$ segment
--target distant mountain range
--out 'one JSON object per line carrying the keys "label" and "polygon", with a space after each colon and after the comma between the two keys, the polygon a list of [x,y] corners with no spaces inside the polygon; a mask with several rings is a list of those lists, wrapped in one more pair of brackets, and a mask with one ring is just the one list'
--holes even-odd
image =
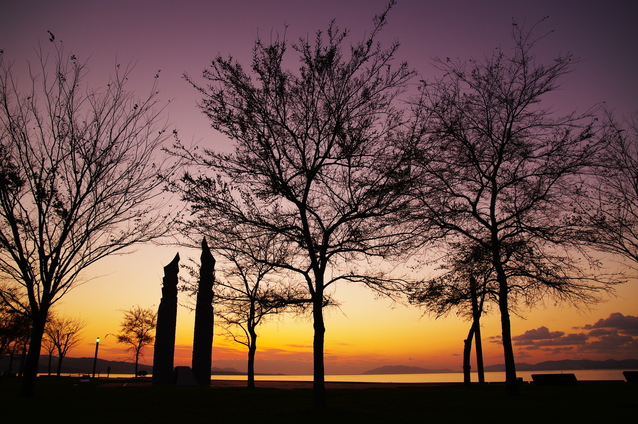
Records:
{"label": "distant mountain range", "polygon": [[224,368],[212,367],[211,371],[213,375],[245,375],[248,373],[240,371],[239,371],[233,368]]}
{"label": "distant mountain range", "polygon": [[[631,370],[638,369],[638,359],[618,360],[609,359],[604,361],[586,360],[572,360],[546,361],[535,364],[520,363],[516,363],[516,371],[544,371],[567,370],[603,370],[614,369]],[[411,374],[434,373],[450,373],[458,371],[447,369],[429,369],[418,367],[398,365],[399,366],[384,366],[366,371],[362,374],[370,375],[381,374]],[[485,372],[496,372],[505,371],[505,364],[485,366]]]}
{"label": "distant mountain range", "polygon": [[448,369],[429,369],[418,367],[398,365],[394,366],[384,366],[363,372],[362,374],[367,375],[392,374],[413,374],[436,373],[451,373],[455,371]]}
{"label": "distant mountain range", "polygon": [[[64,374],[92,374],[93,368],[94,358],[83,357],[81,358],[65,357],[62,362],[62,368],[61,372]],[[97,374],[104,375],[110,372],[110,374],[133,374],[135,371],[135,364],[131,362],[119,361],[109,361],[98,358],[95,367]],[[49,359],[48,355],[41,355],[39,363],[39,373],[48,373],[48,367]],[[0,373],[8,371],[10,362],[8,356],[4,356],[0,358]],[[20,358],[15,356],[11,368],[11,372],[17,372],[19,368]],[[150,373],[152,369],[151,365],[141,363],[137,366],[139,371],[146,371]],[[52,356],[51,365],[51,372],[56,374],[58,358]]]}
{"label": "distant mountain range", "polygon": [[[535,364],[520,363],[516,363],[516,371],[542,371],[565,370],[596,370],[619,369],[627,370],[638,369],[638,359],[616,360],[610,359],[605,361],[585,360],[568,360],[546,361]],[[494,372],[505,371],[505,364],[485,366],[485,372]]]}
{"label": "distant mountain range", "polygon": [[[585,360],[570,360],[546,361],[535,364],[521,363],[516,363],[516,371],[535,371],[616,369],[621,370],[638,370],[638,359],[616,360],[610,359],[605,361]],[[361,373],[367,375],[400,374],[447,373],[458,372],[450,369],[430,369],[411,366],[395,365],[393,366],[384,366],[369,370]],[[123,361],[106,361],[98,358],[95,372],[103,376],[110,370],[110,374],[133,374],[135,368],[134,363]],[[92,374],[94,358],[75,358],[69,357],[63,359],[62,374]],[[212,367],[212,375],[246,375],[246,371],[239,371],[233,368],[222,368]],[[39,373],[48,373],[48,355],[41,355],[40,360]],[[499,372],[505,370],[505,364],[485,366],[485,372]],[[4,372],[9,370],[9,358],[5,356],[0,358],[0,373]],[[139,363],[139,369],[152,374],[152,365]],[[55,374],[57,367],[57,357],[52,357],[51,372]],[[17,372],[19,365],[19,358],[14,358],[11,371]]]}

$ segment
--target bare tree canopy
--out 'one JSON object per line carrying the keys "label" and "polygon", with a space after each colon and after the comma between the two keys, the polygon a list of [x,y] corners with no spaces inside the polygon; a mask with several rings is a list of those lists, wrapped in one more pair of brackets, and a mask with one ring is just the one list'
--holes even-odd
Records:
{"label": "bare tree canopy", "polygon": [[[7,305],[0,302],[0,356],[7,354],[12,356],[23,346],[27,345],[30,332],[30,323],[28,318],[25,314],[21,314],[12,309]],[[10,370],[0,370],[1,374]]]}
{"label": "bare tree canopy", "polygon": [[497,284],[498,303],[500,312],[508,391],[516,392],[516,373],[511,339],[509,314],[512,303],[518,295],[537,302],[545,298],[588,303],[596,300],[596,291],[609,286],[584,273],[574,252],[577,244],[566,218],[571,212],[580,177],[596,161],[605,144],[594,135],[593,116],[572,114],[559,116],[541,103],[545,95],[557,89],[561,78],[570,71],[574,61],[569,54],[559,56],[547,64],[538,63],[533,50],[542,38],[515,23],[513,27],[514,48],[509,52],[497,50],[482,61],[458,62],[446,59],[435,62],[442,74],[439,79],[423,84],[420,105],[422,133],[419,143],[408,147],[415,159],[413,169],[423,180],[420,208],[423,218],[435,224],[449,241],[479,246],[487,252]]}
{"label": "bare tree canopy", "polygon": [[575,216],[576,222],[586,224],[586,243],[602,251],[615,254],[629,260],[634,270],[638,264],[638,113],[622,121],[608,113],[602,137],[608,142],[608,146],[601,154],[598,166],[594,168],[593,176],[588,176],[585,180],[585,195]]}
{"label": "bare tree canopy", "polygon": [[[183,149],[179,153],[203,168],[202,175],[186,175],[179,186],[185,200],[191,204],[196,218],[190,223],[194,229],[221,228],[231,224],[243,231],[247,240],[269,233],[287,258],[273,265],[299,273],[312,299],[314,327],[314,375],[315,407],[325,407],[324,380],[324,290],[342,278],[380,287],[391,282],[380,269],[356,268],[367,257],[390,257],[414,234],[400,215],[407,212],[401,192],[405,188],[402,152],[393,147],[393,140],[406,120],[396,103],[414,73],[405,63],[395,64],[394,57],[399,44],[384,48],[375,40],[386,22],[386,11],[374,20],[374,27],[367,38],[350,46],[345,45],[348,33],[331,24],[325,32],[318,32],[314,40],[304,38],[291,47],[299,56],[299,71],[286,70],[288,46],[287,40],[276,40],[268,44],[257,39],[249,71],[231,58],[217,57],[203,74],[206,86],[186,77],[202,94],[201,109],[209,118],[213,128],[229,137],[235,144],[235,153],[227,154],[205,150],[201,154]],[[218,174],[218,179],[205,174],[212,171]]]}
{"label": "bare tree canopy", "polygon": [[153,333],[157,324],[157,314],[153,308],[143,308],[139,306],[134,306],[129,309],[124,311],[124,317],[120,325],[120,333],[116,335],[117,342],[128,346],[127,350],[131,352],[135,363],[135,378],[138,378],[138,369],[139,359],[143,354],[143,349],[153,343],[155,339]]}
{"label": "bare tree canopy", "polygon": [[457,243],[450,246],[444,258],[444,262],[441,266],[442,274],[429,280],[415,281],[408,284],[407,289],[408,301],[421,307],[425,313],[433,314],[437,318],[444,316],[456,309],[457,314],[471,319],[472,323],[464,343],[463,367],[465,384],[471,384],[471,374],[470,357],[472,343],[475,339],[476,349],[478,378],[480,383],[484,383],[484,376],[480,320],[482,315],[489,307],[488,301],[498,300],[498,287],[491,259],[491,252],[486,250],[482,245],[466,243]]}
{"label": "bare tree canopy", "polygon": [[161,108],[158,103],[157,76],[147,97],[137,98],[125,88],[131,69],[116,66],[114,75],[103,85],[92,89],[86,82],[87,64],[73,55],[67,55],[56,41],[50,56],[43,47],[37,51],[37,63],[29,64],[30,74],[24,86],[19,85],[11,64],[1,57],[0,76],[0,271],[5,282],[0,289],[2,300],[15,309],[29,314],[33,322],[33,332],[22,392],[26,395],[33,394],[42,334],[50,307],[76,285],[83,270],[100,259],[137,243],[149,241],[166,234],[171,220],[161,212],[156,201],[161,191],[160,173],[168,171],[155,154],[167,137],[164,124],[160,120]]}
{"label": "bare tree canopy", "polygon": [[[448,247],[450,249],[445,252],[444,263],[440,266],[441,274],[431,279],[411,282],[408,287],[408,301],[423,308],[424,313],[431,314],[438,318],[446,315],[455,309],[458,316],[459,315],[471,318],[471,278],[475,279],[477,283],[476,291],[481,298],[494,301],[498,299],[498,293],[495,275],[489,251],[480,245],[472,245],[468,243],[459,243]],[[483,313],[483,302],[481,302],[481,313]]]}
{"label": "bare tree canopy", "polygon": [[215,315],[220,318],[217,322],[225,329],[232,340],[245,346],[248,350],[247,371],[247,388],[255,388],[255,362],[258,343],[258,327],[271,315],[281,314],[285,312],[304,312],[311,301],[310,297],[303,287],[291,281],[291,272],[285,273],[278,269],[274,264],[285,261],[285,251],[280,250],[275,237],[267,234],[247,240],[237,231],[227,231],[212,238],[215,243],[215,249],[221,257],[215,295]]}
{"label": "bare tree canopy", "polygon": [[45,341],[48,341],[53,347],[57,353],[58,361],[56,375],[60,378],[62,363],[64,358],[70,350],[78,345],[82,339],[82,331],[87,324],[81,319],[77,317],[62,316],[52,313],[45,327]]}

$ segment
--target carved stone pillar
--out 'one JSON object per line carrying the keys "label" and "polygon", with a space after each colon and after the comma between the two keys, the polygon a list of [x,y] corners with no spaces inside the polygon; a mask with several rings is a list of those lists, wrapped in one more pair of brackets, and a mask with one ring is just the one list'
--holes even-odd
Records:
{"label": "carved stone pillar", "polygon": [[164,274],[162,292],[162,296],[158,310],[156,333],[156,338],[154,346],[153,371],[152,379],[153,385],[167,385],[173,383],[173,371],[175,340],[177,309],[177,290],[179,266],[179,254],[176,255],[172,262],[164,267]]}
{"label": "carved stone pillar", "polygon": [[202,243],[202,247],[200,277],[196,301],[193,350],[192,357],[192,369],[196,380],[199,385],[210,385],[212,360],[213,326],[214,326],[213,305],[213,288],[215,280],[214,270],[215,260],[204,237]]}

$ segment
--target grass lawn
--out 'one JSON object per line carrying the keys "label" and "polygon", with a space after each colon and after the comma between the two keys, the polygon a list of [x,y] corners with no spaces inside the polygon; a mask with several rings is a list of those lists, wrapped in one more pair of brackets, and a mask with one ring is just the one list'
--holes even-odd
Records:
{"label": "grass lawn", "polygon": [[80,384],[78,378],[40,378],[33,398],[18,397],[19,379],[7,379],[0,381],[1,416],[5,423],[43,423],[47,422],[82,423],[169,423],[173,424],[196,423],[293,423],[297,424],[316,423],[486,423],[638,423],[638,385],[626,383],[580,383],[575,386],[545,386],[523,385],[519,395],[513,396],[506,395],[504,385],[493,385],[465,387],[461,385],[358,389],[327,389],[328,409],[319,413],[312,411],[312,391],[308,389],[281,389],[261,388],[251,391],[244,388],[154,387],[104,387],[106,380],[96,380]]}

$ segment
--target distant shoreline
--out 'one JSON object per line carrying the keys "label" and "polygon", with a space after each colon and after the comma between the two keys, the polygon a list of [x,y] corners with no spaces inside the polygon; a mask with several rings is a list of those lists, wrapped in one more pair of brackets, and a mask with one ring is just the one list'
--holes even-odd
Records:
{"label": "distant shoreline", "polygon": [[[535,364],[529,364],[522,362],[516,364],[517,373],[524,372],[559,372],[567,370],[593,371],[598,370],[638,370],[638,359],[615,360],[610,359],[605,361],[579,360],[546,361]],[[442,374],[458,374],[463,372],[447,369],[430,369],[398,365],[388,365],[352,375],[370,376],[376,376],[380,378],[386,375]],[[92,374],[93,366],[93,358],[75,358],[69,357],[63,359],[62,374]],[[98,359],[96,373],[101,375],[112,374],[134,374],[134,363],[119,361],[110,361]],[[245,372],[229,368],[212,368],[212,376],[247,376]],[[39,374],[44,374],[48,372],[48,356],[42,355],[40,359]],[[503,364],[485,366],[485,372],[503,372],[505,368]],[[8,370],[8,357],[0,357],[0,373]],[[139,370],[152,374],[152,366],[144,364],[139,364]],[[255,373],[256,376],[286,376],[289,374],[277,373],[262,373]],[[51,372],[55,373],[57,369],[57,357],[52,357]],[[14,360],[12,371],[17,372],[18,362]],[[350,375],[348,374],[325,374],[329,375]],[[472,372],[477,371],[473,367]]]}
{"label": "distant shoreline", "polygon": [[[357,384],[378,387],[385,384],[405,386],[414,385],[436,385],[463,384],[464,380],[463,372],[449,373],[415,374],[356,375],[334,374],[324,376],[327,386]],[[524,384],[533,381],[532,375],[537,373],[550,374],[561,374],[566,373],[575,374],[579,382],[587,383],[592,382],[625,382],[623,371],[633,371],[638,369],[614,370],[577,370],[539,371],[525,371],[517,372],[517,376]],[[255,376],[255,382],[259,385],[280,383],[292,386],[312,384],[313,375],[271,375],[265,374]],[[244,386],[247,380],[246,375],[220,375],[212,374],[211,379],[215,386]],[[128,381],[133,385],[134,374],[113,374],[108,377],[104,374],[97,374],[96,379],[105,383],[111,382],[117,385],[119,381]],[[488,384],[503,384],[505,380],[505,372],[485,372],[485,379]],[[141,385],[151,384],[151,375],[138,378],[134,384]],[[94,380],[85,375],[73,374],[63,374],[63,377],[85,378],[89,380]],[[471,372],[471,382],[475,384],[478,380],[477,372]]]}

